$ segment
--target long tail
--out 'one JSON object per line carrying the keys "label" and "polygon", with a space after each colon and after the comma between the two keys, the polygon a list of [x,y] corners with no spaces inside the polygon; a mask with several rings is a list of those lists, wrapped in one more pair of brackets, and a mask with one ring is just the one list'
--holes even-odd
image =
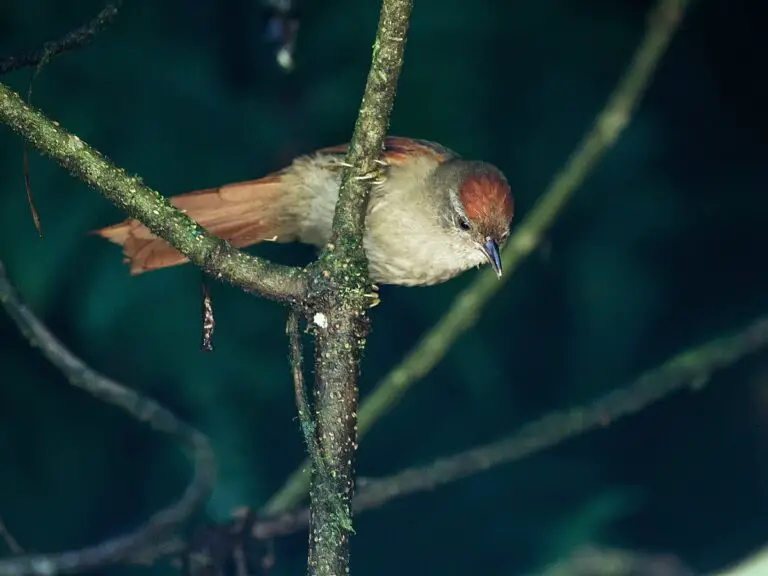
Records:
{"label": "long tail", "polygon": [[[225,185],[221,187],[195,191],[171,197],[170,202],[185,212],[210,232],[230,242],[237,247],[245,247],[264,241],[290,242],[296,240],[298,229],[298,213],[291,207],[290,195],[279,173],[262,179]],[[186,258],[163,240],[157,237],[136,220],[130,219],[93,232],[123,247],[124,261],[130,264],[130,272],[134,275],[187,262]]]}

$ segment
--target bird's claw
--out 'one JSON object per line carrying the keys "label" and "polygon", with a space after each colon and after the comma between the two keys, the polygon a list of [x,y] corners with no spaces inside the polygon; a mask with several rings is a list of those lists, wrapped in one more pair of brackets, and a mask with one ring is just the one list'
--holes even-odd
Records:
{"label": "bird's claw", "polygon": [[[352,177],[355,181],[373,181],[374,185],[379,186],[383,185],[385,180],[385,171],[389,165],[385,160],[377,159],[373,161],[376,165],[372,170],[364,174]],[[340,159],[334,161],[336,166],[351,169],[355,167],[351,164]]]}
{"label": "bird's claw", "polygon": [[375,167],[370,171],[359,176],[354,177],[355,180],[362,181],[372,181],[375,186],[381,186],[385,183],[386,170],[389,165],[386,161],[379,159],[375,159]]}
{"label": "bird's claw", "polygon": [[373,286],[374,292],[369,293],[365,294],[365,297],[370,299],[371,301],[369,305],[369,309],[378,306],[381,302],[378,292],[378,286]]}

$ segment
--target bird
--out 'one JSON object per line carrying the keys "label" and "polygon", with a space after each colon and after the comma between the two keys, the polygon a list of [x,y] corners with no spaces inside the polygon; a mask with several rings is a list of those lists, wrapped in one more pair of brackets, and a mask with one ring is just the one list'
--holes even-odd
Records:
{"label": "bird", "polygon": [[[377,163],[379,167],[366,210],[363,243],[367,258],[370,278],[376,284],[427,286],[445,282],[474,267],[489,264],[500,279],[502,275],[501,249],[509,235],[514,213],[514,200],[509,183],[499,168],[486,162],[465,159],[446,147],[430,141],[389,135]],[[283,243],[300,242],[321,248],[329,242],[347,148],[347,144],[320,149],[298,157],[288,167],[261,178],[193,191],[170,197],[169,201],[213,234],[240,248],[268,241]],[[133,275],[186,263],[188,259],[133,218],[95,231],[98,235],[123,248],[124,259]]]}

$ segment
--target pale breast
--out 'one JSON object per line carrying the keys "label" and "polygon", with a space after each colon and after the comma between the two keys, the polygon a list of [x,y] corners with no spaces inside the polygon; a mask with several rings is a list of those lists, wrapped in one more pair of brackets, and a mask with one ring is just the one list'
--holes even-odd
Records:
{"label": "pale breast", "polygon": [[365,246],[369,262],[369,273],[376,283],[408,285],[428,285],[443,282],[484,261],[484,256],[480,251],[472,247],[440,219],[446,217],[438,207],[434,194],[427,193],[427,178],[436,165],[431,159],[424,159],[391,168],[384,186],[374,192],[369,208]]}

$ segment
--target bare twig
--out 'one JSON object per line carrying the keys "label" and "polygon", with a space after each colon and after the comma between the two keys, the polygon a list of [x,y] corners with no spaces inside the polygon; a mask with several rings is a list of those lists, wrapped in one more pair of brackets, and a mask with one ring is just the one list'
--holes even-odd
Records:
{"label": "bare twig", "polygon": [[129,533],[90,547],[61,553],[28,555],[0,560],[0,576],[21,576],[28,575],[51,576],[61,573],[81,572],[94,569],[106,564],[126,560],[148,546],[152,546],[171,536],[207,499],[215,481],[216,471],[215,458],[208,440],[203,434],[179,420],[168,410],[151,400],[96,372],[71,353],[33,314],[21,301],[5,272],[4,266],[0,262],[0,302],[32,345],[40,349],[43,355],[64,374],[71,384],[110,404],[119,407],[138,420],[147,424],[157,431],[173,435],[189,449],[194,465],[194,476],[181,498],[174,504],[153,515],[145,525]]}
{"label": "bare twig", "polygon": [[313,462],[319,460],[319,448],[317,442],[313,411],[307,398],[303,373],[303,349],[300,332],[298,311],[292,310],[289,314],[286,330],[289,337],[290,347],[290,356],[294,387],[295,400],[301,428],[310,457]]}
{"label": "bare twig", "polygon": [[29,50],[16,55],[0,59],[0,75],[22,68],[37,66],[46,63],[59,54],[79,48],[88,44],[103,30],[114,21],[124,0],[114,0],[103,9],[89,22],[57,39],[46,43],[41,49]]}
{"label": "bare twig", "polygon": [[[466,289],[457,296],[451,308],[420,340],[399,365],[395,366],[363,402],[359,411],[358,433],[362,436],[385,414],[389,411],[414,383],[428,374],[447,352],[458,337],[471,327],[490,298],[502,288],[522,262],[536,247],[575,191],[585,180],[607,150],[617,139],[628,123],[672,37],[678,28],[688,4],[689,0],[659,0],[650,16],[647,31],[630,64],[590,132],[584,138],[559,174],[555,178],[523,223],[519,225],[507,244],[503,257],[504,274],[501,283],[491,271],[484,272]],[[271,514],[294,508],[306,495],[309,479],[306,469],[309,465],[304,461],[289,478],[281,490],[273,496],[264,509]]]}

